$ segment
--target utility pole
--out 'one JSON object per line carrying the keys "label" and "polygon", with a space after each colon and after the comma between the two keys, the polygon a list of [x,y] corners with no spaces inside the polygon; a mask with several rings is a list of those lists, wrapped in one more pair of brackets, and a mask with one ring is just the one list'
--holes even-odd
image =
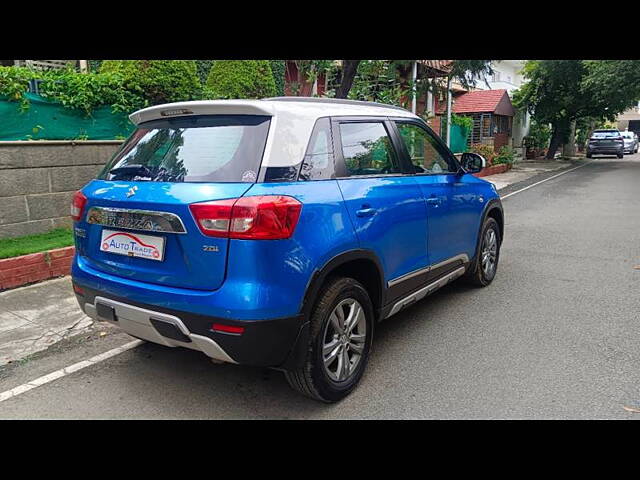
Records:
{"label": "utility pole", "polygon": [[414,60],[412,67],[412,113],[416,115],[417,105],[417,61]]}
{"label": "utility pole", "polygon": [[446,136],[446,144],[450,149],[451,143],[450,137],[451,129],[451,116],[452,102],[451,81],[451,77],[449,74],[447,81],[447,113]]}

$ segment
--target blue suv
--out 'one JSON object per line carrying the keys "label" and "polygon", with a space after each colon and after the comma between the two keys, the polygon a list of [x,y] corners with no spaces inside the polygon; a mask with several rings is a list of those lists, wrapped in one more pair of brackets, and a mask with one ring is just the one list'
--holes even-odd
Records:
{"label": "blue suv", "polygon": [[361,379],[368,360],[376,323],[393,315],[460,276],[479,287],[490,284],[496,273],[504,226],[502,206],[494,185],[470,175],[485,166],[483,157],[469,153],[457,159],[421,118],[403,109],[375,103],[327,99],[290,97],[259,100],[225,100],[174,103],[147,108],[130,115],[137,128],[96,178],[75,194],[72,203],[76,250],[72,270],[74,290],[82,310],[94,319],[111,322],[134,337],[171,347],[197,349],[217,361],[282,369],[292,387],[315,399],[334,403],[349,394]]}

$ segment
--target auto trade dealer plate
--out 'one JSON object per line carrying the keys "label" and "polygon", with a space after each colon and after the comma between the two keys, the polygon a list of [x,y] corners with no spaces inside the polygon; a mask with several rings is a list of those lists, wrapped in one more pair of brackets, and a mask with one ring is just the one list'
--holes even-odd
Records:
{"label": "auto trade dealer plate", "polygon": [[105,252],[142,258],[151,260],[162,261],[164,257],[164,249],[165,237],[145,235],[131,232],[126,232],[103,229],[101,239],[100,250]]}

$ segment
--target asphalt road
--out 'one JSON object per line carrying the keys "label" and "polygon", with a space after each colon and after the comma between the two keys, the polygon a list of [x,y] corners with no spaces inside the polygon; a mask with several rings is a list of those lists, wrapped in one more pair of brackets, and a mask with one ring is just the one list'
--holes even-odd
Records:
{"label": "asphalt road", "polygon": [[[619,159],[597,159],[590,164],[505,199],[506,231],[497,278],[487,289],[472,289],[455,282],[377,328],[370,365],[358,389],[340,404],[326,405],[304,398],[290,389],[280,372],[229,365],[213,365],[201,353],[146,344],[0,403],[0,418],[186,418],[219,419],[242,418],[386,418],[390,419],[525,418],[640,418],[640,413],[628,413],[623,406],[640,408],[640,319],[639,306],[640,264],[640,154]],[[87,347],[59,353],[76,362]],[[113,336],[111,343],[124,343],[132,338]],[[15,384],[12,379],[4,379],[3,385]]]}

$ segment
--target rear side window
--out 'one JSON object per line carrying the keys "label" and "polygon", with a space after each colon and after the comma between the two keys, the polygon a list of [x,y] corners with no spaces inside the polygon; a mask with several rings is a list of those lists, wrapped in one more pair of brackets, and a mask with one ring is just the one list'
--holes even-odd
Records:
{"label": "rear side window", "polygon": [[360,122],[356,123],[340,123],[340,130],[344,160],[348,172],[351,176],[366,175],[374,175],[400,173],[399,163],[392,146],[390,138],[383,123],[379,122]]}
{"label": "rear side window", "polygon": [[300,180],[317,180],[335,178],[334,167],[333,146],[331,132],[330,122],[329,118],[322,118],[317,121],[309,142],[300,173]]}
{"label": "rear side window", "polygon": [[230,116],[197,116],[158,120],[142,124],[107,165],[98,178],[106,180],[124,180],[170,182],[256,182],[269,128],[270,116],[232,115]]}

